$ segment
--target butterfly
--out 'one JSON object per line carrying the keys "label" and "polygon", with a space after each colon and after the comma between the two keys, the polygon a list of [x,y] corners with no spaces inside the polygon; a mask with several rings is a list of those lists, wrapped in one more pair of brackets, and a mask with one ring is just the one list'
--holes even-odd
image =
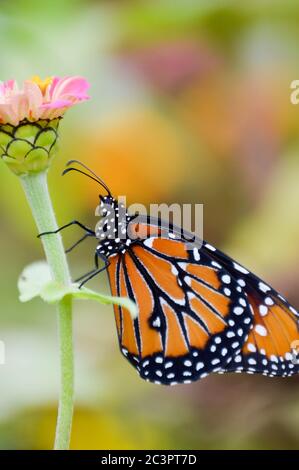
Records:
{"label": "butterfly", "polygon": [[[122,353],[143,379],[159,384],[170,385],[193,382],[213,373],[237,372],[258,373],[268,376],[290,376],[299,372],[299,361],[296,356],[299,343],[299,313],[285,298],[257,276],[207,242],[202,240],[190,246],[189,239],[180,228],[162,221],[127,213],[125,207],[114,198],[106,184],[84,164],[72,159],[67,165],[76,163],[87,169],[89,174],[75,167],[68,167],[63,174],[76,170],[99,183],[108,194],[104,196],[100,195],[100,208],[103,219],[99,229],[91,230],[78,221],[73,221],[61,227],[58,231],[75,224],[85,230],[84,236],[67,251],[71,250],[87,237],[96,237],[98,241],[95,253],[95,269],[79,279],[82,285],[101,271],[107,269],[112,295],[128,297],[136,303],[139,311],[137,319],[133,319],[128,310],[118,305],[113,306],[120,349]],[[99,259],[104,262],[104,266],[99,268]]]}

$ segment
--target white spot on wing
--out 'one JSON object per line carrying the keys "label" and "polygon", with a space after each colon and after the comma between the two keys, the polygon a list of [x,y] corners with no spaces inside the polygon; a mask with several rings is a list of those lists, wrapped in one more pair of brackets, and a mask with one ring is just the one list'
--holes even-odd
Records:
{"label": "white spot on wing", "polygon": [[270,306],[275,304],[274,303],[274,302],[272,298],[270,297],[266,297],[265,300],[265,304]]}
{"label": "white spot on wing", "polygon": [[231,338],[235,336],[235,333],[232,331],[228,331],[226,336],[229,338]]}
{"label": "white spot on wing", "polygon": [[213,262],[212,260],[211,265],[217,268],[221,269],[222,267],[218,262],[214,261]]}
{"label": "white spot on wing", "polygon": [[170,362],[165,363],[165,367],[166,369],[172,367],[173,366],[173,362],[169,361]]}
{"label": "white spot on wing", "polygon": [[267,336],[267,330],[263,325],[258,324],[255,326],[255,330],[257,334],[258,333],[261,336]]}
{"label": "white spot on wing", "polygon": [[209,244],[205,244],[205,247],[211,251],[216,251],[216,248]]}
{"label": "white spot on wing", "polygon": [[255,351],[256,353],[256,346],[252,343],[248,343],[247,347],[249,351],[254,353]]}
{"label": "white spot on wing", "polygon": [[174,265],[172,265],[171,269],[172,275],[173,273],[176,277],[178,275],[178,271]]}
{"label": "white spot on wing", "polygon": [[149,247],[152,248],[154,239],[154,237],[151,237],[149,238],[144,241],[144,245]]}
{"label": "white spot on wing", "polygon": [[259,289],[263,292],[265,293],[271,290],[271,288],[264,283],[263,282],[259,282]]}
{"label": "white spot on wing", "polygon": [[212,360],[211,363],[213,365],[215,365],[219,363],[221,361],[217,358],[216,358]]}
{"label": "white spot on wing", "polygon": [[290,306],[289,308],[291,312],[298,316],[298,312],[294,307]]}
{"label": "white spot on wing", "polygon": [[263,316],[264,316],[268,314],[268,307],[264,305],[260,305],[259,307],[259,311],[262,317]]}
{"label": "white spot on wing", "polygon": [[187,264],[188,263],[183,262],[179,262],[178,265],[184,270],[186,270]]}
{"label": "white spot on wing", "polygon": [[256,361],[254,358],[249,358],[248,361],[248,363],[252,365],[256,365],[257,362]]}
{"label": "white spot on wing", "polygon": [[233,310],[236,315],[240,315],[244,312],[244,308],[242,307],[238,307],[240,306],[236,307],[233,309]]}
{"label": "white spot on wing", "polygon": [[238,264],[234,262],[233,264],[235,269],[244,274],[249,274],[249,271],[243,267]]}

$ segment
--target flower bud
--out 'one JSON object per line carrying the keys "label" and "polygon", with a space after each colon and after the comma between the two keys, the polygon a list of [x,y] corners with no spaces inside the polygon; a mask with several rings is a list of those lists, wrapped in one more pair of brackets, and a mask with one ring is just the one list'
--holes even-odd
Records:
{"label": "flower bud", "polygon": [[49,166],[54,155],[57,149],[58,132],[59,118],[51,120],[40,120],[36,122],[23,121],[19,125],[15,126],[10,124],[0,125],[0,154],[3,160],[13,172],[19,176],[31,173],[37,173],[46,170]]}

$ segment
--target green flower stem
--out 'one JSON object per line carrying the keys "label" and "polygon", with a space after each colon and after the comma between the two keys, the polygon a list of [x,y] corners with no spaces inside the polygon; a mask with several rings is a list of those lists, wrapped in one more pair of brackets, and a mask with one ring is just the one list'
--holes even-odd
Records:
{"label": "green flower stem", "polygon": [[[55,441],[55,449],[59,450],[68,449],[70,440],[73,410],[74,380],[72,325],[72,301],[71,296],[65,296],[58,304],[58,315],[60,346],[61,380],[60,396]],[[47,179],[47,172],[42,172],[35,174],[30,174],[21,177],[22,184],[39,232],[52,231],[57,229],[57,224],[48,190]],[[71,280],[61,237],[59,233],[54,235],[48,235],[41,237],[46,257],[52,273],[53,280],[63,285],[70,286]]]}

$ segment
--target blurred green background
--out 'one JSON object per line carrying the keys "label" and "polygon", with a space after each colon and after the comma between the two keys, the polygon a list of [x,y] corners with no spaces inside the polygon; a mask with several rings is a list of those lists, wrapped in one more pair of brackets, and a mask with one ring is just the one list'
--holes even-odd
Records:
{"label": "blurred green background", "polygon": [[[299,108],[290,103],[290,82],[299,78],[299,3],[295,0],[237,2],[226,0],[149,0],[145,1],[31,0],[2,1],[0,5],[0,78],[22,80],[33,75],[84,75],[90,82],[92,99],[69,112],[61,124],[60,153],[50,171],[50,186],[60,225],[76,218],[92,226],[95,222],[94,212],[98,198],[96,185],[80,175],[59,176],[69,158],[79,158],[100,174],[115,194],[126,194],[129,202],[204,203],[204,236],[271,283],[298,308],[299,172]],[[112,308],[85,301],[75,305],[74,325],[76,356],[76,407],[72,440],[72,449],[219,449],[299,449],[299,381],[296,377],[285,380],[243,375],[211,376],[195,384],[167,388],[143,382],[119,353]],[[51,448],[54,436],[59,375],[55,311],[38,300],[25,304],[19,303],[16,285],[18,275],[26,264],[43,257],[31,216],[17,179],[1,163],[0,172],[0,234],[1,266],[0,338],[6,344],[6,365],[0,365],[0,448],[37,449]],[[93,262],[94,240],[90,240],[69,256],[74,278],[89,270]],[[107,280],[104,273],[92,282],[91,287],[108,292]],[[72,227],[63,235],[66,245],[76,241],[81,232]]]}

